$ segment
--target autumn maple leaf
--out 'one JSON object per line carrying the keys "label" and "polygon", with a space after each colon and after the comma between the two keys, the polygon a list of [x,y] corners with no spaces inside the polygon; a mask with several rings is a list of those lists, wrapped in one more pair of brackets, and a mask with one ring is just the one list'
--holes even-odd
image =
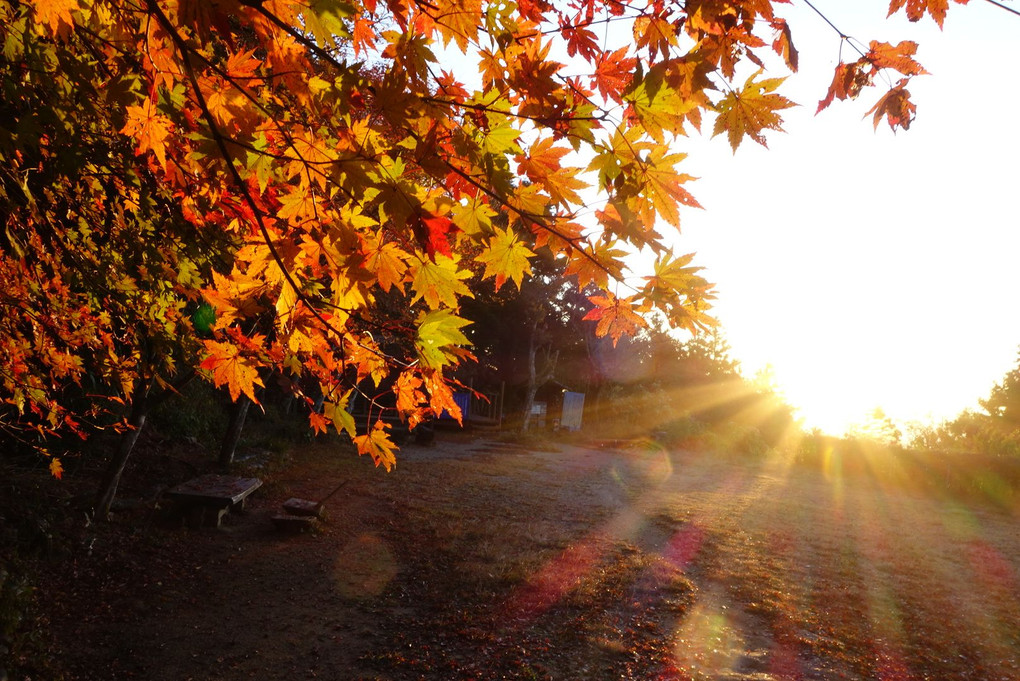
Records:
{"label": "autumn maple leaf", "polygon": [[589,186],[585,182],[576,178],[577,169],[565,168],[561,167],[561,159],[570,152],[569,148],[554,146],[555,140],[550,137],[538,141],[529,149],[527,155],[517,155],[518,172],[527,175],[530,180],[544,188],[555,202],[563,204],[581,203],[581,198],[576,191]]}
{"label": "autumn maple leaf", "polygon": [[910,93],[905,87],[909,79],[902,79],[883,96],[865,115],[873,114],[873,125],[876,129],[884,116],[894,133],[898,127],[908,130],[916,114],[916,105],[910,101]]}
{"label": "autumn maple leaf", "polygon": [[595,72],[591,79],[592,87],[596,88],[602,96],[618,103],[622,101],[621,93],[629,84],[632,78],[632,73],[638,59],[632,57],[626,57],[630,46],[625,46],[611,53],[604,54],[597,64]]}
{"label": "autumn maple leaf", "polygon": [[470,354],[463,348],[471,343],[460,329],[472,323],[468,320],[457,316],[448,309],[441,309],[429,312],[422,312],[417,319],[418,330],[415,345],[419,358],[425,366],[436,369],[459,362],[461,358]]}
{"label": "autumn maple leaf", "polygon": [[36,18],[39,23],[49,27],[54,37],[64,37],[74,26],[74,21],[72,13],[81,9],[77,0],[45,0],[35,3]]}
{"label": "autumn maple leaf", "polygon": [[686,154],[678,153],[668,153],[668,147],[658,146],[650,152],[639,174],[643,181],[642,195],[648,198],[658,215],[675,227],[679,227],[680,221],[677,203],[695,208],[701,208],[699,202],[681,185],[696,178],[686,174],[675,172],[675,165],[686,158]]}
{"label": "autumn maple leaf", "polygon": [[458,263],[460,258],[437,255],[434,260],[424,257],[419,258],[419,263],[413,268],[412,287],[415,293],[412,303],[422,298],[431,309],[436,309],[443,305],[456,308],[458,304],[457,297],[461,295],[473,297],[471,291],[462,280],[470,278],[470,271],[460,269]]}
{"label": "autumn maple leaf", "polygon": [[138,140],[136,155],[140,155],[149,150],[153,151],[156,155],[161,167],[166,168],[166,139],[172,131],[173,125],[169,118],[159,113],[151,100],[146,99],[141,106],[127,106],[128,119],[121,133],[133,136]]}
{"label": "autumn maple leaf", "polygon": [[786,21],[782,19],[778,19],[771,23],[776,32],[776,36],[772,44],[774,51],[783,58],[788,68],[794,72],[798,72],[799,62],[799,54],[793,43],[791,31]]}
{"label": "autumn maple leaf", "polygon": [[481,0],[437,0],[435,7],[436,9],[435,23],[445,46],[452,40],[456,43],[461,52],[466,54],[470,44],[477,41],[479,29],[479,22],[482,16]]}
{"label": "autumn maple leaf", "polygon": [[395,452],[396,446],[390,438],[387,430],[390,426],[379,419],[368,433],[355,437],[354,442],[360,455],[367,454],[372,458],[376,466],[382,465],[389,472],[396,464]]}
{"label": "autumn maple leaf", "polygon": [[496,227],[494,236],[489,239],[481,254],[476,257],[477,261],[485,264],[484,278],[495,277],[495,287],[497,292],[509,277],[520,288],[525,275],[529,275],[532,270],[528,259],[536,255],[522,243],[515,232],[510,229],[502,230]]}
{"label": "autumn maple leaf", "polygon": [[412,230],[419,243],[426,251],[431,258],[439,254],[450,256],[452,252],[449,240],[450,234],[455,232],[457,228],[449,217],[433,215],[426,212],[419,216],[411,225]]}
{"label": "autumn maple leaf", "polygon": [[833,79],[825,97],[820,101],[816,110],[816,115],[825,109],[836,99],[843,100],[856,98],[863,88],[871,84],[872,77],[866,70],[868,62],[862,59],[849,64],[841,62],[836,67]]}
{"label": "autumn maple leaf", "polygon": [[623,267],[622,259],[627,253],[618,247],[617,240],[602,240],[596,244],[590,245],[584,250],[576,249],[571,252],[565,271],[565,275],[577,277],[579,287],[583,288],[593,283],[601,288],[608,285],[609,276],[617,277],[622,273]]}
{"label": "autumn maple leaf", "polygon": [[258,375],[257,369],[251,362],[241,355],[235,344],[206,340],[204,344],[209,356],[200,364],[200,368],[212,371],[213,383],[218,387],[227,385],[232,400],[236,401],[242,393],[254,402],[258,403],[254,391],[254,385],[264,386]]}
{"label": "autumn maple leaf", "polygon": [[[906,15],[911,22],[918,22],[926,13],[931,16],[941,29],[949,6],[949,0],[891,0],[888,17],[905,7]],[[954,0],[959,4],[967,4],[968,0]]]}
{"label": "autumn maple leaf", "polygon": [[323,406],[323,415],[327,418],[331,420],[337,432],[345,432],[353,439],[356,435],[356,428],[353,416],[347,409],[348,400],[353,390],[348,390],[339,400],[332,402],[328,401],[324,401]]}
{"label": "autumn maple leaf", "polygon": [[364,250],[366,254],[365,267],[375,275],[382,290],[387,292],[394,286],[403,293],[404,289],[404,277],[408,269],[407,260],[409,255],[392,242],[382,242],[382,233],[380,232],[373,237],[364,239]]}
{"label": "autumn maple leaf", "polygon": [[918,44],[912,41],[902,41],[895,45],[878,41],[871,41],[869,51],[864,57],[872,66],[876,70],[888,68],[895,70],[905,76],[922,75],[928,73],[913,57],[917,50]]}
{"label": "autumn maple leaf", "polygon": [[426,401],[426,396],[421,389],[423,384],[421,378],[412,370],[404,370],[399,376],[393,387],[393,391],[396,396],[396,408],[402,418],[411,417],[419,410],[419,406]]}
{"label": "autumn maple leaf", "polygon": [[766,148],[767,144],[763,134],[766,129],[781,131],[782,117],[776,112],[796,105],[786,98],[773,92],[783,82],[782,78],[766,79],[756,83],[754,79],[760,74],[760,70],[748,78],[743,87],[729,92],[718,105],[719,114],[714,127],[713,137],[725,131],[734,153],[745,135]]}
{"label": "autumn maple leaf", "polygon": [[326,433],[328,429],[328,421],[324,414],[312,411],[309,415],[309,421],[314,433]]}
{"label": "autumn maple leaf", "polygon": [[622,335],[632,335],[640,328],[647,326],[647,323],[633,306],[633,297],[619,298],[610,293],[605,296],[590,296],[589,300],[596,305],[583,319],[588,320],[597,320],[596,333],[598,337],[610,336],[615,346]]}
{"label": "autumn maple leaf", "polygon": [[433,413],[439,415],[445,413],[462,425],[462,412],[454,397],[453,392],[449,384],[438,370],[430,370],[422,373],[423,384],[429,396],[429,404]]}

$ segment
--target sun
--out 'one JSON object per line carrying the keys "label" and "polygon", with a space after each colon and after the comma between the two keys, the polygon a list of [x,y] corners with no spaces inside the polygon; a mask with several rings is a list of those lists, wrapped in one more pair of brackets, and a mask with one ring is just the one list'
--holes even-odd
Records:
{"label": "sun", "polygon": [[879,408],[886,412],[890,411],[889,407],[882,403],[881,396],[888,393],[884,386],[871,382],[856,380],[851,376],[840,376],[838,368],[821,369],[813,366],[790,366],[772,370],[777,391],[795,409],[806,430],[817,429],[832,436],[842,436],[866,421],[870,413]]}

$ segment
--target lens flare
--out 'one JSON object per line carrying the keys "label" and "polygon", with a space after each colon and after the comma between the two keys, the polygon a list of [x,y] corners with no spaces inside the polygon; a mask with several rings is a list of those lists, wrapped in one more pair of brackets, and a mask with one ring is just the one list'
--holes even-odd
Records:
{"label": "lens flare", "polygon": [[334,583],[337,590],[344,597],[358,599],[367,599],[380,595],[398,573],[398,565],[388,545],[380,538],[370,534],[362,534],[351,541],[342,548],[334,565]]}

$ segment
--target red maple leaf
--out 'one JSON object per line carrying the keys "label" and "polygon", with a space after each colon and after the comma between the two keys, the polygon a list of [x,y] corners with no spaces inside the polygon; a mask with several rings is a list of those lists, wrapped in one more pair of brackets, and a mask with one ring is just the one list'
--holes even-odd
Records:
{"label": "red maple leaf", "polygon": [[449,235],[458,229],[448,217],[433,215],[424,211],[412,224],[412,230],[417,240],[430,257],[434,258],[437,253],[448,256],[452,255]]}

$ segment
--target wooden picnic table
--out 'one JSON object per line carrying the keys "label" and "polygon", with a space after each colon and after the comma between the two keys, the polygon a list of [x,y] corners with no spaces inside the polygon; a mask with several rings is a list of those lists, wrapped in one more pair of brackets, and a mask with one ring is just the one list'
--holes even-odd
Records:
{"label": "wooden picnic table", "polygon": [[185,511],[191,526],[196,527],[206,524],[219,527],[225,514],[230,511],[242,512],[247,497],[262,485],[262,481],[257,478],[245,478],[226,475],[208,474],[192,479],[169,490],[166,495],[176,501]]}

